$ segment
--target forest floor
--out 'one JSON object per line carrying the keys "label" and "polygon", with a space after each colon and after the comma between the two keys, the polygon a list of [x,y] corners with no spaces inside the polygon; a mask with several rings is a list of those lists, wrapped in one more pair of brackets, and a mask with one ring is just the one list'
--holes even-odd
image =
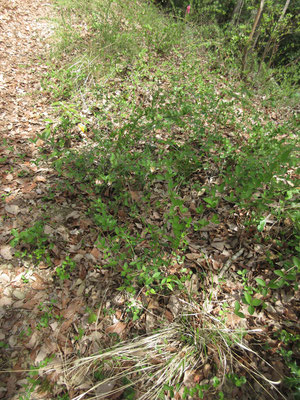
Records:
{"label": "forest floor", "polygon": [[[237,350],[232,354],[240,361],[232,369],[232,384],[222,388],[225,397],[245,399],[292,398],[284,383],[273,386],[269,382],[280,382],[291,373],[279,349],[299,354],[291,337],[298,338],[299,291],[288,285],[269,294],[247,290],[251,294],[249,302],[237,308],[236,302],[257,277],[262,282],[270,281],[270,259],[282,267],[284,262],[276,255],[283,251],[276,241],[284,231],[287,239],[291,235],[288,217],[279,225],[270,214],[264,221],[266,237],[257,238],[257,232],[252,228],[246,229],[244,223],[247,213],[246,209],[235,207],[221,195],[217,199],[207,195],[205,202],[208,207],[203,212],[202,199],[206,192],[181,184],[179,200],[173,199],[179,219],[171,213],[166,194],[174,190],[161,178],[152,180],[147,197],[138,185],[126,185],[123,205],[120,201],[113,221],[107,222],[103,207],[115,193],[108,187],[102,195],[103,203],[97,203],[98,191],[89,192],[74,178],[68,186],[66,176],[40,155],[49,153],[41,136],[49,120],[57,120],[58,116],[51,97],[40,83],[49,72],[49,55],[54,27],[48,16],[53,14],[52,5],[36,0],[3,0],[0,6],[0,42],[2,50],[0,65],[0,169],[1,185],[0,222],[0,349],[1,359],[0,399],[71,399],[91,387],[91,382],[84,376],[68,379],[58,365],[67,360],[91,355],[118,342],[147,334],[165,326],[175,326],[184,312],[199,314],[199,325],[219,326],[217,317],[227,315],[221,326],[228,332],[247,331],[243,339],[244,346],[252,348],[254,353]],[[170,234],[156,261],[159,267],[151,272],[153,279],[149,286],[136,285],[129,270],[130,279],[124,283],[126,257],[133,262],[142,254],[150,253],[154,239],[149,239],[150,225],[154,238],[156,230],[160,243],[160,229],[183,231],[180,220],[191,226],[198,212],[207,221],[186,235],[184,250],[170,250]],[[200,398],[195,395],[184,394],[183,389],[198,384],[205,390],[220,378],[216,371],[223,368],[213,351],[219,346],[211,339],[208,355],[203,356],[202,366],[180,370],[182,388],[172,395],[169,387],[163,399]],[[81,143],[90,144],[97,121],[88,108],[84,113],[87,129],[76,122],[72,127],[67,147],[81,149]],[[142,398],[143,387],[136,387],[132,393],[122,389],[106,395],[112,387],[101,384],[93,395],[109,399]],[[186,173],[193,184],[200,182],[202,186],[218,181],[218,168],[208,161],[211,167]],[[280,111],[263,106],[255,99],[251,104],[235,106],[246,114],[254,105],[267,118],[280,125]],[[115,227],[115,219],[119,227],[119,235],[109,255],[98,236]],[[167,130],[158,129],[152,133],[159,141],[157,152],[164,151],[164,142],[169,139]],[[141,89],[134,94],[140,103],[152,103]],[[107,83],[115,92],[122,89],[122,78]],[[183,146],[183,128],[178,128],[173,142]],[[226,96],[226,87],[220,80],[215,87],[220,96]],[[224,128],[224,137],[231,137],[232,126],[228,123]],[[112,116],[109,127],[101,126],[103,132],[116,128]],[[113,263],[113,257],[120,253],[125,254],[119,263]],[[158,279],[163,290],[149,289]],[[205,395],[205,399],[217,398],[216,391]],[[127,232],[135,233],[140,240],[130,238]],[[181,289],[172,284],[180,277]],[[93,209],[97,210],[101,223],[92,214]],[[130,294],[131,279],[137,290]],[[43,368],[56,367],[45,375]],[[254,298],[255,311],[248,312]],[[184,160],[174,159],[180,168]],[[127,256],[133,246],[134,258]],[[31,368],[39,368],[39,372],[27,372]],[[142,142],[136,152],[145,150]],[[111,380],[112,385],[118,388],[119,382]],[[108,259],[113,267],[105,268]],[[152,362],[160,365],[159,356]],[[167,282],[161,275],[172,277]],[[89,108],[89,97],[84,102]],[[266,378],[260,381],[260,373]]]}

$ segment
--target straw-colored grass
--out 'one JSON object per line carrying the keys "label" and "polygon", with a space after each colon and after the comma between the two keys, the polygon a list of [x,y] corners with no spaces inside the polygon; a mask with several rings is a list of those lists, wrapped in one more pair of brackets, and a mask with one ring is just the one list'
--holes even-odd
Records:
{"label": "straw-colored grass", "polygon": [[[227,327],[225,322],[207,313],[199,311],[199,307],[189,305],[189,311],[185,313],[175,322],[153,334],[136,338],[130,341],[119,343],[111,348],[102,350],[97,354],[86,357],[64,362],[64,380],[67,387],[76,390],[84,382],[91,386],[86,390],[71,400],[79,400],[84,398],[95,399],[102,399],[131,387],[138,393],[138,400],[153,400],[158,399],[171,388],[176,392],[183,391],[185,385],[184,378],[186,373],[200,373],[207,364],[211,364],[211,379],[215,376],[219,379],[219,385],[215,388],[211,383],[209,389],[211,393],[221,390],[222,386],[226,379],[226,374],[236,371],[243,371],[249,377],[260,384],[262,389],[273,399],[272,392],[283,397],[275,386],[281,382],[273,382],[269,380],[253,366],[253,360],[257,360],[257,366],[263,362],[262,358],[246,344],[243,339],[244,335],[258,334],[260,330],[243,331],[239,329],[231,329]],[[95,371],[101,371],[102,381],[95,382]]]}

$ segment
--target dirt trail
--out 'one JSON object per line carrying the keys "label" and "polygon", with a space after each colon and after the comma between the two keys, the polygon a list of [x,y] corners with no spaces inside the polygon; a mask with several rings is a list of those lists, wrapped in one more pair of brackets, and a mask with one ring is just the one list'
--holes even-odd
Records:
{"label": "dirt trail", "polygon": [[[20,278],[26,274],[26,270],[21,262],[13,259],[12,250],[9,244],[12,229],[26,226],[36,211],[34,206],[39,188],[39,170],[31,162],[37,152],[37,146],[28,141],[44,128],[44,121],[50,108],[46,97],[42,91],[40,84],[41,75],[48,69],[45,63],[45,56],[47,52],[47,40],[51,34],[51,23],[46,20],[50,10],[50,4],[37,0],[1,0],[0,5],[0,193],[2,198],[0,205],[0,357],[1,370],[14,366],[16,369],[22,367],[22,360],[32,354],[33,347],[21,348],[18,339],[26,325],[30,329],[29,321],[25,321],[23,313],[15,306],[21,299],[25,298],[28,288],[23,291],[24,280]],[[0,378],[0,399],[19,399],[19,391],[22,386],[22,374],[3,374]],[[31,291],[26,297],[33,296]]]}
{"label": "dirt trail", "polygon": [[47,52],[45,40],[51,33],[51,27],[46,18],[49,13],[49,5],[37,0],[4,0],[0,7],[0,44],[1,48],[0,71],[0,126],[1,138],[22,141],[34,135],[41,128],[45,104],[45,99],[41,96],[33,98],[31,94],[40,92],[40,73],[47,68],[43,63],[42,58]]}

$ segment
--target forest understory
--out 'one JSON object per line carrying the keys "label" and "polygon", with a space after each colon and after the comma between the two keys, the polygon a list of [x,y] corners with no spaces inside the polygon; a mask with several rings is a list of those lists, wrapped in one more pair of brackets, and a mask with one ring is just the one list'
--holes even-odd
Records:
{"label": "forest understory", "polygon": [[299,176],[298,157],[299,149],[298,96],[295,84],[287,85],[265,66],[260,68],[248,44],[234,66],[230,48],[220,49],[215,25],[201,29],[192,18],[193,6],[175,17],[150,2],[136,1],[77,1],[3,0],[0,5],[0,43],[2,50],[0,65],[0,194],[0,400],[156,399],[298,399],[300,395],[299,343]]}

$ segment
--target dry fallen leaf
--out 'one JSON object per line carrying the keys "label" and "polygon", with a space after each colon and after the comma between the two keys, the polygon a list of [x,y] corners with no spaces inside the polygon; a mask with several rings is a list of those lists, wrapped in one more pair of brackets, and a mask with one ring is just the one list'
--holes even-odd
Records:
{"label": "dry fallen leaf", "polygon": [[44,229],[44,233],[47,235],[53,234],[54,233],[54,229],[50,226],[49,225],[45,225]]}
{"label": "dry fallen leaf", "polygon": [[67,215],[66,220],[68,221],[70,219],[79,219],[80,217],[80,213],[78,211],[75,211],[71,212],[71,213]]}
{"label": "dry fallen leaf", "polygon": [[39,340],[39,336],[37,332],[35,331],[32,335],[29,341],[24,343],[26,348],[32,349],[37,345]]}
{"label": "dry fallen leaf", "polygon": [[67,318],[75,317],[78,312],[80,309],[82,305],[81,301],[74,301],[72,302],[71,302],[66,310],[64,310],[62,314],[64,318],[69,319]]}
{"label": "dry fallen leaf", "polygon": [[151,298],[148,304],[147,308],[148,310],[155,309],[160,309],[159,303],[158,303],[157,299]]}
{"label": "dry fallen leaf", "polygon": [[45,289],[46,285],[47,285],[45,281],[36,273],[33,274],[35,280],[31,285],[32,289],[37,290],[41,290]]}
{"label": "dry fallen leaf", "polygon": [[173,313],[174,317],[177,317],[179,314],[182,308],[182,304],[181,304],[179,299],[178,298],[178,297],[173,294],[172,294],[169,299],[169,302],[167,306],[169,310]]}
{"label": "dry fallen leaf", "polygon": [[7,174],[9,175],[5,175],[7,176],[5,177],[7,181],[12,181],[14,178],[12,174]]}
{"label": "dry fallen leaf", "polygon": [[11,253],[11,247],[8,245],[4,246],[1,246],[0,251],[1,256],[6,260],[11,260],[13,257]]}
{"label": "dry fallen leaf", "polygon": [[173,322],[174,320],[173,314],[169,311],[167,310],[166,309],[164,315],[169,322]]}
{"label": "dry fallen leaf", "polygon": [[102,384],[96,388],[96,391],[97,395],[101,396],[105,395],[105,394],[110,392],[115,386],[117,381],[113,379],[111,379],[111,380]]}
{"label": "dry fallen leaf", "polygon": [[31,185],[27,186],[23,189],[23,193],[29,193],[37,186],[36,183],[32,183]]}
{"label": "dry fallen leaf", "polygon": [[146,318],[145,323],[146,321],[146,332],[149,333],[153,331],[157,325],[157,319],[152,313],[150,314],[146,314]]}
{"label": "dry fallen leaf", "polygon": [[140,196],[139,192],[135,191],[131,191],[131,189],[129,192],[131,197],[133,201],[138,202],[140,202]]}
{"label": "dry fallen leaf", "polygon": [[19,212],[19,206],[15,205],[6,205],[5,207],[5,211],[8,213],[15,215],[17,215]]}
{"label": "dry fallen leaf", "polygon": [[236,328],[238,325],[242,325],[241,324],[242,319],[238,316],[236,314],[230,313],[231,314],[227,314],[226,321],[228,325],[232,328]]}
{"label": "dry fallen leaf", "polygon": [[106,333],[117,333],[119,335],[123,334],[122,333],[125,329],[127,325],[125,323],[121,322],[118,322],[111,326],[106,329]]}
{"label": "dry fallen leaf", "polygon": [[211,246],[216,249],[220,251],[223,251],[225,245],[225,241],[215,241],[211,243]]}
{"label": "dry fallen leaf", "polygon": [[101,258],[101,254],[99,250],[97,248],[93,248],[92,252],[91,250],[91,255],[97,260]]}
{"label": "dry fallen leaf", "polygon": [[186,253],[186,258],[189,260],[196,260],[201,257],[201,255],[197,253],[188,253],[187,255]]}
{"label": "dry fallen leaf", "polygon": [[45,182],[48,180],[43,176],[36,176],[34,179],[35,182]]}
{"label": "dry fallen leaf", "polygon": [[45,359],[51,352],[51,350],[46,347],[48,346],[44,345],[43,345],[40,350],[37,356],[36,355],[35,363],[36,365],[40,363],[41,361],[45,360]]}

